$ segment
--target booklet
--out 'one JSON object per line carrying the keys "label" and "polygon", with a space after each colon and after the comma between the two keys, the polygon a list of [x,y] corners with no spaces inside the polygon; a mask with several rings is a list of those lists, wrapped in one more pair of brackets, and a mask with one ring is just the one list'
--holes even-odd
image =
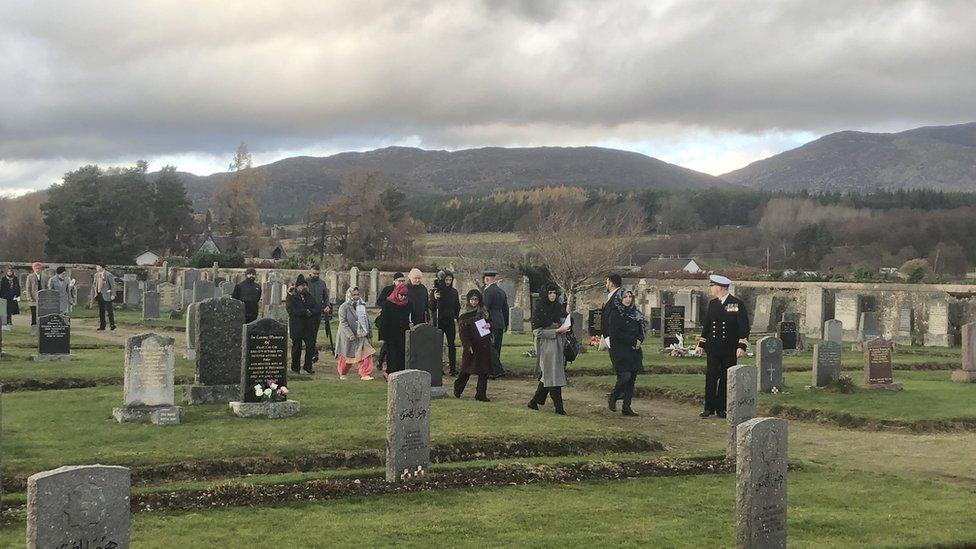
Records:
{"label": "booklet", "polygon": [[566,328],[571,327],[571,315],[567,315],[564,320],[562,326]]}
{"label": "booklet", "polygon": [[475,321],[475,325],[478,331],[480,337],[484,337],[490,335],[490,330],[487,321],[483,319]]}

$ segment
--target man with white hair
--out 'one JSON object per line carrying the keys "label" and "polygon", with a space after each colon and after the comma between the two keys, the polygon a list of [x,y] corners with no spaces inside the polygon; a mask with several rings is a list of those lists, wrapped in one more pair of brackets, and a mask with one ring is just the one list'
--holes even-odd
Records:
{"label": "man with white hair", "polygon": [[711,296],[702,325],[702,334],[699,338],[696,352],[699,356],[703,352],[707,354],[707,366],[705,384],[705,407],[700,417],[705,418],[715,413],[722,418],[726,417],[726,400],[727,370],[737,364],[737,359],[745,356],[747,347],[750,327],[749,319],[744,302],[729,293],[732,281],[726,277],[718,275],[711,275],[709,281],[709,291]]}
{"label": "man with white hair", "polygon": [[409,320],[411,329],[421,324],[429,322],[429,298],[428,289],[421,283],[422,273],[418,268],[414,268],[409,271],[408,276],[407,295],[410,311]]}

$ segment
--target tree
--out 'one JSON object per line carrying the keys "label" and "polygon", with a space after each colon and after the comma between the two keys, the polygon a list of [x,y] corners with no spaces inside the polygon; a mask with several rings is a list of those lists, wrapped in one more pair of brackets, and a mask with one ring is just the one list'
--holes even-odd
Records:
{"label": "tree", "polygon": [[175,167],[165,166],[158,175],[154,184],[154,193],[152,203],[152,211],[155,223],[156,233],[155,245],[159,251],[168,255],[185,253],[187,250],[182,238],[192,220],[190,202],[186,195],[186,190],[181,179],[177,174]]}
{"label": "tree", "polygon": [[216,189],[213,199],[219,228],[224,233],[232,237],[252,235],[259,231],[260,223],[260,214],[257,204],[257,197],[265,181],[264,169],[252,168],[252,158],[245,143],[241,142],[229,166],[230,176]]}
{"label": "tree", "polygon": [[828,228],[823,224],[810,224],[802,227],[791,237],[791,246],[797,267],[804,268],[819,268],[820,261],[829,253],[833,244],[833,238]]}

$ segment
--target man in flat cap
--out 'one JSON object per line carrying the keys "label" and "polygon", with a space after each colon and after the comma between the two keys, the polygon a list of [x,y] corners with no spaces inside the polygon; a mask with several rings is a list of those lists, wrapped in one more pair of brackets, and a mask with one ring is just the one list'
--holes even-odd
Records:
{"label": "man in flat cap", "polygon": [[484,290],[484,306],[489,314],[490,329],[493,340],[493,347],[498,357],[493,357],[491,370],[488,378],[496,379],[505,375],[505,371],[500,359],[500,355],[502,347],[503,335],[508,325],[509,317],[509,310],[507,294],[496,283],[497,272],[493,269],[487,269],[483,272]]}
{"label": "man in flat cap", "polygon": [[712,297],[708,304],[696,350],[698,356],[703,352],[707,354],[707,366],[705,382],[705,407],[700,417],[705,418],[715,413],[720,417],[726,417],[726,400],[727,370],[737,364],[737,359],[745,356],[749,334],[750,324],[745,304],[728,292],[732,281],[724,276],[712,275],[709,280],[709,291]]}

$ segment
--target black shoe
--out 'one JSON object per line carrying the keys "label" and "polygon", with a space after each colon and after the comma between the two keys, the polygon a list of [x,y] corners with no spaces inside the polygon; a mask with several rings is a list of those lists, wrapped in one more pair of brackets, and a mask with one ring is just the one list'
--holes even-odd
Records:
{"label": "black shoe", "polygon": [[297,374],[301,374],[301,370],[300,369],[296,369],[292,368],[291,371],[292,373]]}
{"label": "black shoe", "polygon": [[309,374],[313,374],[316,372],[312,369],[308,368],[303,368],[303,370]]}
{"label": "black shoe", "polygon": [[625,408],[621,411],[623,416],[634,417],[639,417],[639,414],[633,411],[633,410],[629,408]]}
{"label": "black shoe", "polygon": [[458,386],[455,384],[453,392],[455,398],[461,398],[462,394],[462,390],[459,390]]}
{"label": "black shoe", "polygon": [[480,397],[476,396],[475,399],[476,401],[485,402],[491,402],[491,400],[486,396],[482,396]]}
{"label": "black shoe", "polygon": [[104,331],[107,329],[104,327],[100,327],[95,330],[97,331]]}
{"label": "black shoe", "polygon": [[560,410],[555,410],[555,414],[559,415],[563,415],[564,416],[568,414],[564,411],[566,410],[558,409]]}
{"label": "black shoe", "polygon": [[116,330],[116,326],[114,325],[113,324],[110,328],[112,331]]}
{"label": "black shoe", "polygon": [[616,399],[612,392],[608,395],[608,407],[611,412],[615,412],[617,411],[616,406]]}
{"label": "black shoe", "polygon": [[539,410],[539,404],[534,400],[530,400],[528,404],[527,403],[527,407],[533,410]]}
{"label": "black shoe", "polygon": [[726,412],[717,412],[716,414],[718,418],[726,418],[727,416]]}
{"label": "black shoe", "polygon": [[699,415],[700,418],[706,418],[712,415],[713,412],[710,410],[703,410]]}

